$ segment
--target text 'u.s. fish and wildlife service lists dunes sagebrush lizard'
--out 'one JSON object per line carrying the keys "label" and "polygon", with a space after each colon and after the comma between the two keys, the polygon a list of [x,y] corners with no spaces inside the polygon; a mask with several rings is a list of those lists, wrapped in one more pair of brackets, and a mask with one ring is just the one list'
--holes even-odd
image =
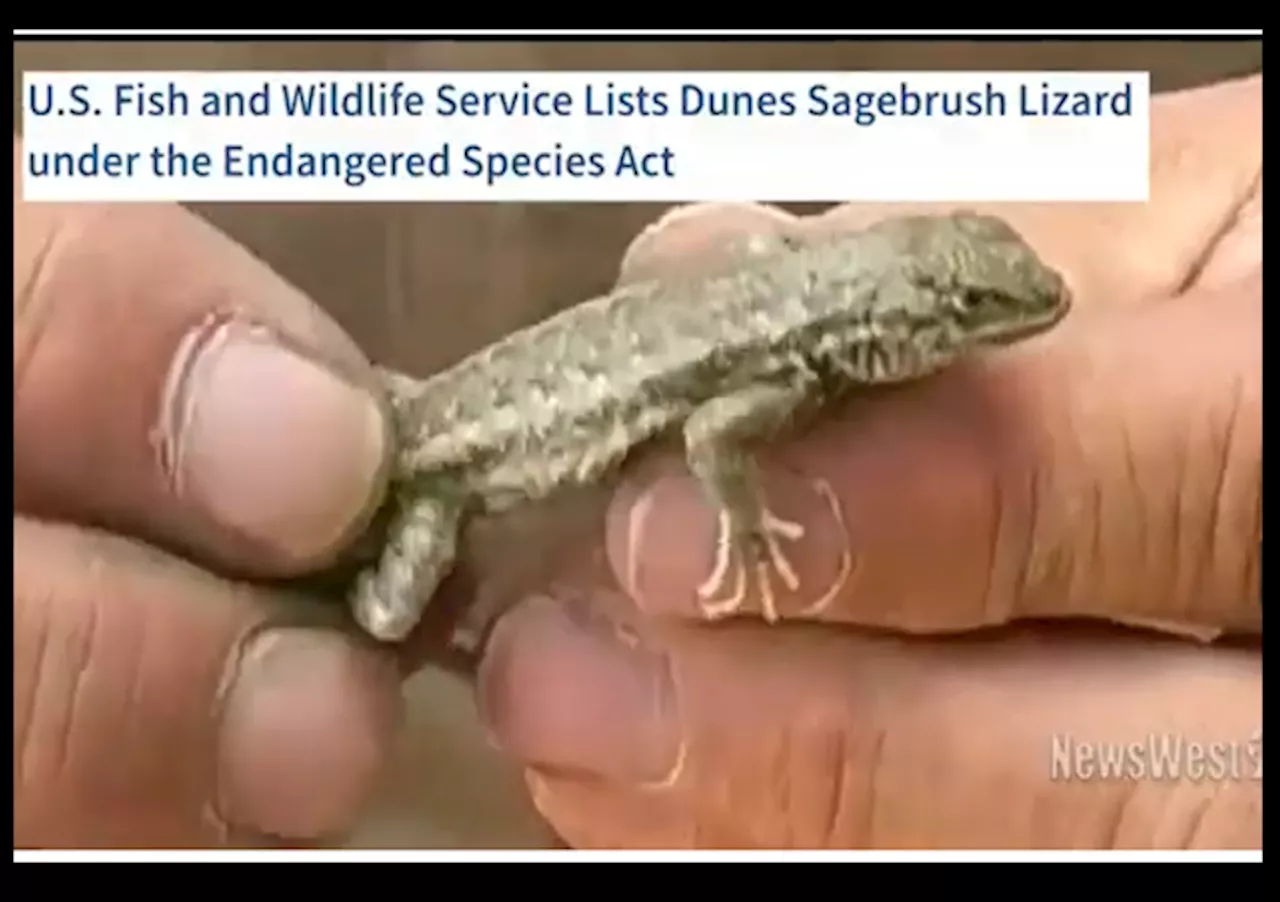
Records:
{"label": "text 'u.s. fish and wildlife service lists dunes sagebrush lizard'", "polygon": [[[963,213],[891,217],[863,230],[805,244],[776,238],[749,243],[734,271],[716,277],[663,279],[625,286],[516,332],[426,380],[385,372],[398,442],[379,557],[356,577],[349,602],[357,622],[375,639],[398,642],[411,632],[455,562],[468,520],[535,504],[565,490],[599,485],[616,475],[634,450],[664,436],[682,438],[686,463],[719,513],[718,550],[697,595],[708,619],[734,615],[752,601],[766,620],[777,620],[777,587],[805,597],[811,613],[835,598],[851,574],[856,552],[845,535],[843,560],[829,585],[802,587],[790,562],[789,547],[804,540],[805,528],[770,509],[750,447],[804,428],[830,404],[860,387],[917,380],[987,346],[1009,344],[1049,329],[1064,318],[1072,303],[1066,283],[1007,222],[991,216]],[[833,491],[813,480],[839,523],[845,522]]]}

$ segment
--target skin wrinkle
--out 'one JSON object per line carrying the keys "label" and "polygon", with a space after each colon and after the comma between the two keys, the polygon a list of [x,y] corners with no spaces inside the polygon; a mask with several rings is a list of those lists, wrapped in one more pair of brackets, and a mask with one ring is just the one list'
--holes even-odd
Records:
{"label": "skin wrinkle", "polygon": [[[1136,440],[1132,427],[1133,417],[1119,415],[1115,418],[1119,425],[1113,434],[1100,437],[1099,442],[1105,444],[1105,452],[1098,455],[1099,463],[1106,460],[1123,463],[1106,469],[1106,478],[1093,478],[1092,567],[1097,567],[1106,597],[1113,597],[1132,581],[1132,571],[1143,572],[1148,559],[1147,544],[1149,530],[1145,521],[1145,494],[1137,477]],[[1116,548],[1124,549],[1120,559],[1107,550]]]}
{"label": "skin wrinkle", "polygon": [[[66,218],[55,219],[55,225],[42,238],[39,249],[32,259],[32,267],[20,289],[15,287],[14,320],[15,350],[14,361],[14,399],[22,397],[26,378],[36,351],[41,345],[40,340],[52,319],[54,294],[40,289],[47,282],[47,275],[57,269],[58,250],[67,243],[64,238],[67,232]],[[21,337],[21,347],[17,346]]]}
{"label": "skin wrinkle", "polygon": [[[76,722],[74,717],[78,698],[89,656],[88,637],[97,632],[97,602],[89,601],[90,614],[85,623],[65,638],[70,640],[60,650],[60,669],[70,676],[71,685],[69,689],[59,694],[62,718],[54,729],[45,734],[50,744],[49,759],[52,773],[48,776],[55,784],[64,772],[68,771],[71,757],[70,752]],[[96,561],[91,558],[89,570],[94,570]]]}
{"label": "skin wrinkle", "polygon": [[1023,487],[1025,494],[1026,515],[1029,528],[1023,532],[1013,529],[1008,535],[1013,539],[1021,539],[1021,547],[1013,548],[1011,552],[1016,568],[1012,583],[1012,596],[1008,606],[1011,618],[1019,599],[1031,598],[1034,590],[1033,563],[1037,558],[1036,547],[1037,531],[1034,527],[1043,515],[1041,482],[1044,477],[1041,466],[1026,469],[1024,474]]}
{"label": "skin wrinkle", "polygon": [[1224,499],[1231,459],[1230,454],[1241,408],[1242,385],[1240,378],[1232,379],[1229,404],[1221,436],[1212,431],[1207,434],[1206,440],[1210,445],[1207,456],[1213,461],[1209,466],[1211,476],[1206,485],[1208,511],[1198,543],[1199,553],[1194,556],[1195,568],[1192,577],[1192,589],[1188,599],[1189,606],[1194,606],[1196,600],[1212,594],[1212,575],[1218,569],[1215,565],[1219,558],[1220,544],[1218,540],[1223,517]]}
{"label": "skin wrinkle", "polygon": [[[811,813],[809,831],[815,840],[814,848],[839,848],[843,843],[859,847],[869,842],[876,811],[875,788],[879,772],[883,766],[883,731],[877,730],[872,737],[868,752],[860,754],[857,745],[852,741],[847,724],[836,722],[825,733],[830,737],[830,742],[813,744],[817,755],[813,764],[811,780],[815,786],[830,787],[826,795],[827,803]],[[860,812],[862,824],[850,837],[841,829],[844,812]],[[864,775],[861,780],[854,772],[855,767]],[[819,753],[824,749],[830,752],[824,756]]]}
{"label": "skin wrinkle", "polygon": [[843,781],[838,754],[843,744],[843,732],[839,719],[830,723],[819,720],[808,725],[798,725],[792,731],[786,750],[790,769],[780,776],[786,791],[781,843],[787,848],[823,848],[826,844],[821,832],[814,833],[828,818],[824,818],[822,804],[816,810],[810,802],[815,784],[830,786],[829,797],[838,799]]}
{"label": "skin wrinkle", "polygon": [[1099,574],[1093,578],[1104,587],[1108,581],[1107,557],[1105,549],[1109,546],[1103,540],[1111,514],[1105,502],[1105,495],[1102,480],[1094,479],[1090,481],[1088,497],[1090,507],[1088,520],[1089,526],[1089,536],[1087,542],[1087,561],[1080,571],[1091,575]]}
{"label": "skin wrinkle", "polygon": [[[1085,457],[1077,424],[1077,411],[1068,403],[1060,411],[1062,429],[1055,429],[1053,424],[1045,422],[1037,435],[1038,447],[1031,457],[1036,476],[1035,507],[1028,523],[1028,572],[1032,575],[1026,592],[1019,597],[1024,603],[1046,593],[1052,594],[1051,586],[1061,585],[1066,606],[1070,609],[1078,604],[1079,563],[1074,554],[1073,515],[1061,501],[1050,503],[1051,499],[1065,499],[1066,503],[1079,496],[1074,487],[1060,485],[1068,474],[1083,472],[1079,461]],[[1067,448],[1068,441],[1053,441],[1055,431],[1059,436],[1073,436],[1076,461],[1061,461],[1059,452]],[[1044,367],[1041,377],[1050,386],[1046,394],[1055,393],[1053,383],[1060,380],[1062,366]]]}
{"label": "skin wrinkle", "polygon": [[[1177,846],[1182,849],[1192,849],[1196,847],[1196,841],[1206,821],[1208,813],[1212,810],[1221,791],[1221,785],[1213,794],[1199,800],[1192,812],[1185,819],[1183,835]],[[1172,807],[1172,799],[1168,804]]]}
{"label": "skin wrinkle", "polygon": [[1199,470],[1194,461],[1197,436],[1191,429],[1182,429],[1170,444],[1177,450],[1173,457],[1174,476],[1171,499],[1169,531],[1172,556],[1170,587],[1171,599],[1182,599],[1182,604],[1171,605],[1170,609],[1181,612],[1184,617],[1191,612],[1194,577],[1188,570],[1188,557],[1193,561],[1197,557],[1196,537],[1192,528],[1198,487],[1193,483]]}
{"label": "skin wrinkle", "polygon": [[[1255,408],[1245,400],[1247,391],[1245,378],[1237,373],[1217,396],[1218,403],[1206,413],[1205,422],[1208,428],[1202,441],[1207,444],[1199,455],[1197,470],[1211,470],[1213,474],[1196,486],[1198,497],[1191,498],[1185,506],[1189,516],[1202,515],[1208,535],[1193,534],[1190,522],[1182,525],[1181,530],[1188,542],[1194,542],[1202,547],[1186,549],[1186,557],[1196,569],[1187,575],[1187,595],[1184,602],[1188,615],[1195,615],[1201,603],[1209,605],[1222,601],[1236,579],[1232,574],[1240,572],[1225,556],[1240,540],[1219,539],[1223,529],[1234,532],[1224,521],[1238,504],[1232,504],[1232,498],[1245,498],[1234,490],[1236,481],[1230,477],[1236,466],[1248,466],[1247,462],[1257,454],[1250,437],[1257,432],[1244,424],[1244,417],[1251,415]],[[1260,504],[1261,487],[1247,480],[1239,488],[1251,491]],[[1195,440],[1188,431],[1187,444]]]}
{"label": "skin wrinkle", "polygon": [[1224,780],[1210,783],[1180,784],[1165,792],[1147,791],[1142,799],[1146,804],[1145,817],[1134,817],[1127,835],[1135,837],[1127,842],[1131,845],[1141,840],[1146,845],[1153,840],[1164,846],[1177,849],[1191,849],[1196,847],[1196,838],[1210,813],[1217,804],[1215,800],[1222,796],[1228,785]]}
{"label": "skin wrinkle", "polygon": [[[781,795],[769,809],[784,812],[781,837],[771,828],[766,827],[764,836],[755,836],[755,843],[770,847],[797,848],[821,848],[860,847],[871,844],[878,805],[876,790],[885,761],[886,732],[876,728],[866,751],[859,752],[860,746],[851,741],[848,714],[842,709],[828,722],[821,709],[813,719],[800,718],[789,722],[789,727],[780,738],[779,753],[773,760],[781,765],[770,769],[777,775],[772,784]],[[831,788],[826,795],[828,802],[806,810],[797,797],[796,782],[804,774],[805,784]],[[851,837],[840,831],[843,812],[859,812],[862,824]],[[729,837],[739,835],[731,818],[726,823]],[[814,841],[799,846],[795,841],[797,837],[810,836]],[[853,773],[855,766],[862,779]]]}
{"label": "skin wrinkle", "polygon": [[1225,208],[1222,219],[1217,228],[1211,231],[1201,252],[1191,257],[1184,276],[1170,294],[1175,297],[1185,294],[1197,287],[1204,274],[1212,268],[1216,255],[1232,236],[1233,232],[1241,225],[1244,216],[1255,200],[1261,196],[1262,173],[1260,164],[1243,195]]}
{"label": "skin wrinkle", "polygon": [[[790,777],[796,773],[797,760],[803,766],[805,757],[813,757],[814,745],[809,746],[809,755],[805,756],[805,730],[799,729],[789,731],[783,736],[775,763],[774,784],[777,803],[772,810],[780,813],[781,829],[780,843],[786,848],[797,848],[798,823],[797,812],[801,809],[796,800],[797,791],[796,782]],[[763,833],[769,828],[762,825],[768,820],[760,817]],[[821,743],[815,745],[820,748]]]}
{"label": "skin wrinkle", "polygon": [[[1174,785],[1121,782],[1116,788],[1121,800],[1115,830],[1108,837],[1108,848],[1156,848],[1189,849],[1201,847],[1197,839],[1207,828],[1211,828],[1210,816],[1231,798],[1232,787],[1239,786],[1228,779],[1208,783],[1186,782]],[[1220,837],[1207,847],[1218,848],[1231,844],[1230,837]]]}
{"label": "skin wrinkle", "polygon": [[1116,789],[1115,798],[1112,804],[1108,806],[1106,823],[1102,828],[1101,835],[1103,839],[1101,844],[1103,848],[1114,850],[1121,848],[1126,815],[1129,811],[1137,791],[1134,785],[1122,785]]}
{"label": "skin wrinkle", "polygon": [[[874,729],[871,745],[871,751],[865,777],[861,782],[863,815],[861,829],[853,834],[855,843],[860,840],[867,848],[875,847],[876,839],[876,826],[881,809],[881,801],[878,788],[881,784],[881,775],[886,767],[886,748],[888,744],[888,727],[879,726]],[[853,758],[846,758],[845,768],[853,767]],[[857,810],[856,805],[840,805],[850,810]],[[854,781],[851,785],[858,786],[860,781]]]}
{"label": "skin wrinkle", "polygon": [[[57,629],[53,621],[61,610],[54,602],[56,593],[51,586],[47,594],[50,600],[36,608],[24,603],[22,609],[37,611],[43,638],[35,678],[32,687],[25,734],[21,740],[23,761],[31,761],[31,768],[24,768],[25,786],[58,781],[68,768],[75,696],[75,691],[54,693],[40,692],[41,688],[60,683],[65,661],[73,658],[64,632]],[[56,653],[50,653],[55,636],[62,639]],[[41,704],[36,699],[37,694],[54,702]]]}
{"label": "skin wrinkle", "polygon": [[[80,771],[79,767],[70,767],[75,749],[92,749],[93,743],[75,741],[75,733],[94,721],[94,702],[99,701],[92,689],[101,687],[102,681],[93,677],[93,664],[100,659],[103,593],[94,592],[86,599],[85,614],[79,634],[80,638],[76,646],[71,673],[72,685],[67,697],[67,721],[59,737],[60,753],[59,759],[64,767],[73,772]],[[101,571],[101,561],[94,558],[92,570]],[[87,578],[86,583],[92,587],[97,580]],[[136,673],[131,683],[137,684]],[[134,655],[133,659],[135,671],[137,659]]]}
{"label": "skin wrinkle", "polygon": [[1003,482],[1014,477],[1002,477],[1005,467],[992,469],[989,486],[994,514],[986,543],[986,565],[983,569],[984,583],[979,591],[980,603],[984,617],[989,622],[1002,622],[1012,616],[1012,599],[997,590],[997,573],[1002,549],[1010,540],[1006,527],[1009,521],[1009,493],[1003,490]]}
{"label": "skin wrinkle", "polygon": [[1123,417],[1120,421],[1119,453],[1125,464],[1126,483],[1122,508],[1127,510],[1130,516],[1139,557],[1137,565],[1141,573],[1148,574],[1155,556],[1151,554],[1154,538],[1148,516],[1147,506],[1140,502],[1145,494],[1142,483],[1142,469],[1138,464],[1134,433],[1131,419]]}
{"label": "skin wrinkle", "polygon": [[[1225,510],[1231,507],[1225,502],[1232,482],[1233,461],[1243,461],[1235,467],[1242,469],[1243,493],[1254,498],[1253,529],[1249,540],[1245,542],[1244,564],[1240,569],[1242,580],[1238,590],[1243,597],[1259,592],[1256,567],[1261,539],[1261,519],[1262,495],[1260,458],[1255,462],[1249,461],[1254,449],[1246,434],[1249,430],[1242,423],[1251,407],[1245,399],[1247,390],[1243,379],[1236,379],[1234,386],[1232,410],[1227,420],[1225,439],[1222,444],[1221,479],[1216,487],[1214,502],[1213,535],[1213,548],[1219,553],[1230,553],[1237,547],[1229,535],[1221,535],[1230,528],[1224,524]],[[1242,449],[1237,453],[1233,453],[1233,448]]]}
{"label": "skin wrinkle", "polygon": [[1261,576],[1260,569],[1261,563],[1262,519],[1261,469],[1259,465],[1257,477],[1258,489],[1253,494],[1254,501],[1253,512],[1254,534],[1257,540],[1246,545],[1246,561],[1244,571],[1246,581],[1246,594],[1256,596],[1260,612],[1262,603],[1261,594]]}
{"label": "skin wrinkle", "polygon": [[[1172,455],[1173,481],[1166,491],[1171,491],[1166,530],[1168,550],[1172,552],[1169,570],[1169,582],[1164,595],[1175,603],[1168,608],[1185,616],[1189,613],[1194,579],[1187,569],[1187,557],[1197,557],[1197,548],[1187,545],[1195,540],[1190,520],[1195,516],[1194,500],[1197,488],[1193,483],[1193,477],[1197,470],[1193,463],[1193,444],[1196,440],[1190,429],[1184,429],[1176,436],[1170,436],[1170,447],[1177,450]],[[1184,599],[1182,604],[1177,603],[1178,599]]]}
{"label": "skin wrinkle", "polygon": [[[135,629],[127,634],[131,645],[119,652],[121,659],[128,662],[123,668],[124,672],[121,676],[121,680],[127,688],[119,696],[123,710],[136,712],[144,710],[148,684],[148,672],[154,672],[152,661],[158,645],[164,639],[157,639],[154,628],[154,622],[144,618]],[[98,618],[95,611],[95,623]]]}
{"label": "skin wrinkle", "polygon": [[[1064,398],[1058,423],[1044,423],[1034,457],[1043,464],[1043,474],[1039,482],[1039,517],[1032,523],[1033,545],[1056,559],[1054,578],[1061,581],[1068,610],[1096,611],[1096,598],[1116,581],[1115,562],[1107,549],[1125,545],[1132,537],[1125,521],[1130,508],[1141,506],[1136,496],[1131,503],[1108,504],[1108,499],[1124,495],[1124,486],[1117,483],[1114,468],[1105,465],[1118,457],[1126,458],[1125,470],[1134,466],[1133,442],[1125,440],[1128,428],[1137,419],[1122,408],[1112,411],[1108,419],[1125,424],[1119,433],[1091,428],[1098,420],[1098,411],[1090,405],[1108,396],[1106,384],[1124,364],[1106,347],[1102,349],[1104,360],[1109,352],[1112,360],[1101,369],[1091,365],[1090,358],[1078,352],[1067,357],[1056,356],[1037,374],[1047,386],[1045,395]],[[1142,409],[1129,408],[1142,417]],[[1109,314],[1094,313],[1095,318]]]}
{"label": "skin wrinkle", "polygon": [[[821,758],[822,741],[814,741],[822,732],[817,724],[809,722],[802,715],[777,737],[775,751],[770,760],[768,790],[765,795],[769,803],[766,810],[779,813],[780,835],[775,835],[774,824],[766,817],[752,813],[752,845],[779,845],[785,848],[804,847],[797,843],[798,834],[803,830],[804,824],[798,822],[797,814],[802,808],[797,802],[797,775],[827,770],[826,763]],[[732,814],[725,812],[726,823],[732,823]]]}
{"label": "skin wrinkle", "polygon": [[[1240,834],[1239,825],[1246,825],[1255,819],[1251,816],[1256,809],[1256,821],[1261,822],[1261,793],[1251,797],[1247,793],[1247,783],[1220,784],[1211,804],[1205,808],[1192,839],[1195,848],[1210,848],[1215,844],[1233,843],[1238,845],[1243,838]],[[1225,821],[1234,823],[1238,829],[1220,831],[1226,837],[1217,843],[1204,839],[1204,834],[1212,830],[1215,824],[1220,825]],[[1232,810],[1240,811],[1240,817],[1231,817]]]}
{"label": "skin wrinkle", "polygon": [[[845,731],[838,726],[831,733],[831,742],[817,745],[816,749],[829,748],[831,753],[826,759],[824,766],[832,772],[831,790],[827,797],[825,805],[819,805],[819,809],[816,813],[816,848],[831,848],[838,834],[839,817],[844,805],[848,793],[849,761],[852,751]],[[821,772],[817,778],[821,781]]]}
{"label": "skin wrinkle", "polygon": [[[45,236],[32,261],[33,265],[23,285],[15,289],[14,322],[26,320],[29,327],[23,330],[15,329],[14,370],[15,398],[21,390],[33,351],[38,343],[38,337],[46,328],[49,318],[45,304],[44,315],[37,319],[30,311],[33,299],[38,295],[37,287],[47,269],[49,258],[53,249],[53,234]],[[26,340],[19,341],[20,337]]]}
{"label": "skin wrinkle", "polygon": [[[1088,428],[1091,412],[1081,408],[1079,401],[1087,395],[1082,391],[1078,394],[1067,393],[1070,434],[1074,439],[1070,446],[1074,458],[1060,472],[1069,474],[1073,484],[1062,491],[1062,497],[1071,499],[1072,508],[1061,522],[1065,529],[1060,538],[1065,553],[1069,556],[1067,596],[1072,609],[1089,605],[1086,599],[1107,584],[1106,560],[1098,560],[1100,545],[1099,539],[1101,511],[1097,499],[1099,488],[1094,463],[1103,456],[1099,452],[1098,443],[1107,439]],[[1078,535],[1082,524],[1088,531],[1088,535]]]}
{"label": "skin wrinkle", "polygon": [[[1065,801],[1055,793],[1053,784],[1047,784],[1037,791],[1030,791],[1026,804],[1027,808],[1026,823],[1027,845],[1044,844],[1042,837],[1053,836],[1061,836],[1065,838],[1057,840],[1056,845],[1067,847],[1071,845],[1069,838],[1078,829],[1074,825],[1082,819],[1078,804],[1073,797]],[[1072,826],[1066,830],[1058,825],[1066,818]],[[1105,836],[1105,827],[1098,828],[1098,836]]]}
{"label": "skin wrinkle", "polygon": [[[43,615],[53,609],[47,602],[25,607],[29,610],[41,612],[41,616],[37,616],[33,625],[27,617],[18,626],[26,626],[25,634],[34,639],[35,654],[23,704],[15,703],[15,737],[21,737],[15,757],[15,769],[20,777],[18,790],[40,778],[36,772],[38,764],[44,764],[42,756],[33,752],[34,740],[38,732],[35,727],[35,718],[37,711],[38,688],[46,683],[47,669],[53,660],[49,654],[52,636],[50,617]],[[15,686],[23,684],[15,672]],[[15,655],[15,664],[20,656]]]}

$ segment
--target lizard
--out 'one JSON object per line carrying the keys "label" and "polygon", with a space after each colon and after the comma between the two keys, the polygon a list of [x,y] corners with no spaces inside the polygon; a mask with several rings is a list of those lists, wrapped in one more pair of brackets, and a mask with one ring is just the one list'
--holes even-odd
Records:
{"label": "lizard", "polygon": [[[457,559],[463,532],[472,516],[500,514],[550,497],[565,489],[599,486],[639,448],[666,436],[681,440],[688,468],[718,513],[716,555],[697,598],[708,620],[739,614],[754,594],[767,621],[778,619],[771,589],[774,579],[799,589],[786,547],[803,539],[805,527],[776,515],[766,500],[752,446],[805,429],[826,407],[858,388],[921,379],[982,348],[1009,344],[1044,332],[1066,317],[1073,301],[1065,280],[1002,218],[966,211],[942,215],[899,215],[853,231],[806,242],[781,237],[752,239],[726,273],[630,283],[521,329],[423,380],[387,369],[379,371],[390,402],[396,444],[388,497],[387,527],[375,559],[356,575],[347,601],[360,628],[381,642],[407,638]],[[830,600],[850,576],[850,551],[830,587],[817,595]],[[842,523],[835,494],[821,493]]]}

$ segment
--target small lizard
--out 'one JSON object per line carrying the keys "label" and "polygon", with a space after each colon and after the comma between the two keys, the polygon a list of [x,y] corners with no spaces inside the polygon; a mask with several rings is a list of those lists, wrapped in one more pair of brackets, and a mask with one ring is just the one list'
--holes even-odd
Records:
{"label": "small lizard", "polygon": [[[412,630],[456,560],[464,526],[476,514],[498,514],[548,498],[560,490],[599,485],[640,446],[667,435],[682,437],[687,465],[719,512],[718,553],[698,596],[709,619],[733,615],[755,591],[767,620],[777,619],[769,584],[774,577],[797,589],[785,546],[803,538],[804,527],[775,515],[764,498],[750,446],[802,427],[828,403],[861,386],[919,379],[984,346],[1007,344],[1044,331],[1064,318],[1072,302],[1063,279],[1003,219],[963,212],[942,216],[903,216],[810,244],[778,239],[754,241],[734,271],[714,277],[657,280],[624,286],[508,336],[424,381],[383,371],[398,432],[398,453],[389,497],[390,517],[379,560],[357,575],[350,600],[355,619],[375,639],[398,642]],[[850,573],[846,565],[822,598],[832,598]]]}

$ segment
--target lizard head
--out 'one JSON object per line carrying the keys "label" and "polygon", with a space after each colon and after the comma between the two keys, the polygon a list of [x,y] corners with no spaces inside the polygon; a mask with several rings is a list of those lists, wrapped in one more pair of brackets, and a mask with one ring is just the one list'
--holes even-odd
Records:
{"label": "lizard head", "polygon": [[948,322],[952,322],[967,345],[1007,344],[1046,330],[1060,321],[1071,308],[1071,296],[1062,276],[1046,264],[1018,232],[999,217],[960,211],[947,217],[905,217],[889,225],[902,258],[908,262],[913,279],[931,288],[931,302]]}

